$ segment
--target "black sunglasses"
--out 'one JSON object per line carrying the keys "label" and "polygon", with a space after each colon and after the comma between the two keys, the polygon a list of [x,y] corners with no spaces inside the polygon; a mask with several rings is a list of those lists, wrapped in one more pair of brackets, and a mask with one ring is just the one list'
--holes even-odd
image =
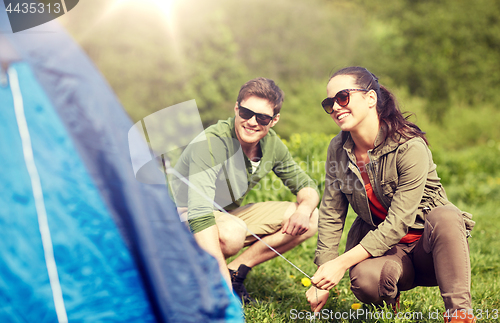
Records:
{"label": "black sunglasses", "polygon": [[263,126],[267,126],[274,118],[277,114],[273,115],[275,116],[270,116],[265,114],[257,113],[253,111],[238,104],[238,106],[239,116],[244,119],[247,120],[251,119],[254,115],[256,116],[256,120],[259,124]]}
{"label": "black sunglasses", "polygon": [[336,102],[337,102],[339,106],[344,107],[348,105],[350,101],[350,92],[359,91],[363,92],[367,92],[370,90],[364,89],[345,89],[340,91],[333,97],[329,97],[323,100],[322,103],[323,108],[325,112],[329,114],[333,113],[333,107],[335,103]]}

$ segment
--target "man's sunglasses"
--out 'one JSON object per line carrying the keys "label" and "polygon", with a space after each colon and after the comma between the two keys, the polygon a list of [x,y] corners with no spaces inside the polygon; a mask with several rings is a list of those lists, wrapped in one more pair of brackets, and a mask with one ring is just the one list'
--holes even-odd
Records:
{"label": "man's sunglasses", "polygon": [[259,124],[263,126],[267,126],[274,118],[277,114],[273,116],[265,115],[267,114],[256,113],[253,111],[238,104],[238,108],[239,114],[240,117],[246,120],[247,120],[251,119],[255,114],[256,120]]}
{"label": "man's sunglasses", "polygon": [[345,89],[340,91],[333,97],[329,97],[323,100],[322,103],[323,109],[329,114],[333,113],[333,107],[335,103],[336,102],[337,102],[339,106],[344,107],[348,105],[350,101],[350,92],[359,91],[363,92],[367,92],[370,90],[364,89]]}

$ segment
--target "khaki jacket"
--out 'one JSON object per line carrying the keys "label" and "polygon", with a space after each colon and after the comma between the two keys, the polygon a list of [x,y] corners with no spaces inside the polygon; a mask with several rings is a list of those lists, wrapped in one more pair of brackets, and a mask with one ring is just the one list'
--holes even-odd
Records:
{"label": "khaki jacket", "polygon": [[[348,132],[342,132],[332,139],[328,149],[326,169],[325,189],[320,208],[319,217],[318,242],[316,252],[315,262],[318,266],[338,256],[338,248],[344,226],[349,203],[357,215],[348,234],[346,246],[346,251],[360,243],[373,257],[381,256],[399,242],[409,229],[423,229],[426,216],[434,207],[452,204],[448,200],[436,172],[436,166],[433,161],[431,153],[423,139],[416,137],[408,140],[401,137],[400,143],[388,138],[382,143],[385,133],[381,128],[375,142],[375,148],[367,152],[371,162],[365,166],[376,197],[388,211],[387,218],[378,225],[374,223],[360,171],[356,164],[356,158],[354,154],[354,142]],[[462,212],[467,230],[472,230],[474,224],[469,213]]]}

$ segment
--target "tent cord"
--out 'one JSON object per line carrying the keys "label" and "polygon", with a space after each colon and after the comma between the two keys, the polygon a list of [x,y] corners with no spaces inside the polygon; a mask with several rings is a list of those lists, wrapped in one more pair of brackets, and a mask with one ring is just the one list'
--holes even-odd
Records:
{"label": "tent cord", "polygon": [[[162,161],[165,168],[167,174],[172,174],[199,194],[208,201],[212,203],[218,210],[228,215],[232,218],[231,214],[230,214],[217,203],[211,199],[181,174],[170,166],[170,162],[162,156]],[[308,278],[312,279],[311,277],[298,267],[267,243],[245,226],[245,229],[251,234],[279,256]],[[318,295],[318,289],[319,288],[315,287],[316,300],[316,304],[320,303],[319,302]],[[237,221],[234,221],[242,226],[244,226]]]}
{"label": "tent cord", "polygon": [[29,176],[30,176],[35,206],[37,214],[39,227],[45,259],[56,312],[59,323],[67,323],[68,320],[61,287],[58,275],[56,262],[55,261],[52,242],[47,217],[42,188],[39,175],[36,166],[30,136],[23,105],[23,99],[16,70],[12,67],[9,67],[8,72],[13,99],[15,113],[22,144],[24,158]]}
{"label": "tent cord", "polygon": [[[229,215],[232,219],[232,215],[224,209],[216,202],[211,199],[205,194],[197,187],[176,170],[170,166],[170,162],[166,159],[162,157],[166,170],[167,174],[172,174],[188,186],[193,189],[205,199],[213,204],[219,211]],[[306,276],[306,277],[310,279],[312,278],[280,253],[254,233],[247,227],[244,228],[257,239],[263,243],[271,250],[286,261],[300,272]],[[239,225],[244,226],[241,224],[236,221]]]}

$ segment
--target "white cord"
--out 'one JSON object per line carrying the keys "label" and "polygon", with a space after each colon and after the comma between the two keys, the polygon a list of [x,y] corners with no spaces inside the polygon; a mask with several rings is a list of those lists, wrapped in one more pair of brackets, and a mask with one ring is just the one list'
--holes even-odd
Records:
{"label": "white cord", "polygon": [[67,13],[67,9],[66,5],[65,0],[61,0],[61,5],[62,3],[63,10],[65,14]]}
{"label": "white cord", "polygon": [[39,175],[36,166],[33,153],[29,131],[24,112],[23,101],[21,90],[19,84],[17,72],[14,68],[9,67],[8,72],[13,99],[16,118],[21,139],[24,157],[28,173],[30,177],[38,220],[39,227],[50,284],[52,291],[55,308],[59,323],[66,323],[68,320],[57,270],[57,266],[55,261],[52,242],[48,223],[42,188]]}
{"label": "white cord", "polygon": [[[164,163],[167,173],[175,175],[176,177],[187,185],[192,188],[199,194],[208,201],[212,203],[218,210],[230,216],[232,216],[217,203],[211,199],[198,188],[188,180],[181,174],[174,169],[175,168],[170,167],[169,163],[166,159]],[[271,250],[286,261],[303,274],[310,279],[312,278],[290,261],[272,247],[268,244],[246,227],[244,228],[257,239],[263,243]]]}

